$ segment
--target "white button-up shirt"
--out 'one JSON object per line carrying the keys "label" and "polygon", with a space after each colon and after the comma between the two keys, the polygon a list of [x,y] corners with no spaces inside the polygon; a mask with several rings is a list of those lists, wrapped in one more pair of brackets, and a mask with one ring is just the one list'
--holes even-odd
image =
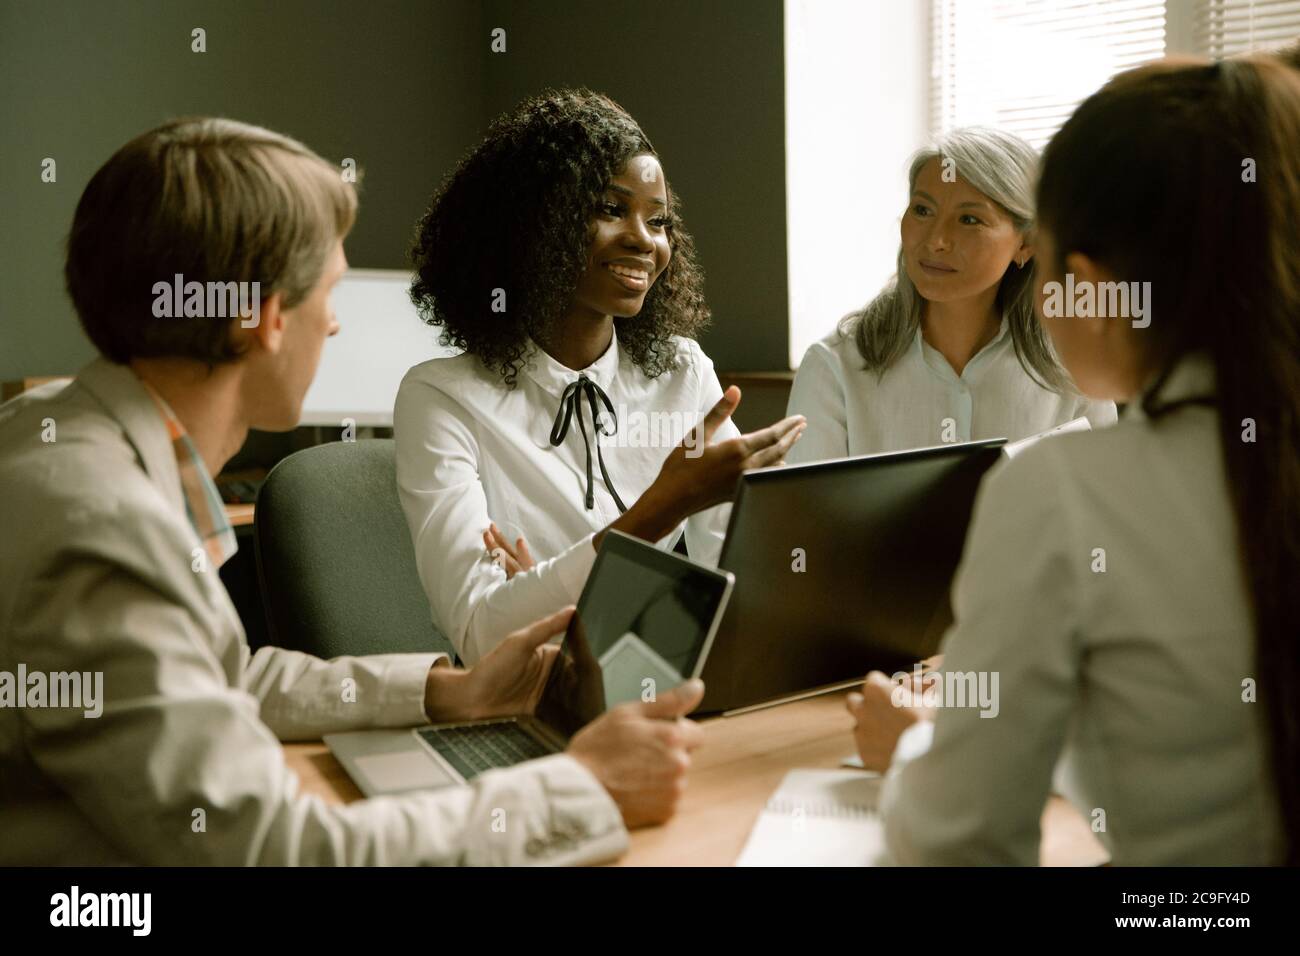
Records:
{"label": "white button-up shirt", "polygon": [[[1037,863],[1040,820],[1058,758],[1063,757],[1056,781],[1120,865],[1278,864],[1283,860],[1284,838],[1272,772],[1267,712],[1249,691],[1259,674],[1249,592],[1245,587],[1215,408],[1188,405],[1152,423],[1135,403],[1115,428],[1048,438],[992,470],[982,485],[953,594],[955,623],[944,639],[943,673],[998,676],[996,708],[940,707],[934,723],[917,723],[900,738],[881,799],[890,850],[896,861],[913,864]],[[1166,385],[1165,399],[1213,394],[1213,371],[1207,359],[1185,361]]]}
{"label": "white button-up shirt", "polygon": [[[607,351],[588,368],[574,372],[534,345],[513,389],[507,389],[499,373],[468,354],[431,360],[409,370],[400,387],[394,411],[397,483],[414,544],[419,573],[437,626],[467,663],[475,662],[513,630],[578,600],[595,557],[591,537],[621,514],[601,474],[589,404],[579,396],[590,446],[594,507],[586,509],[587,461],[582,432],[574,420],[559,447],[551,444],[552,429],[566,388],[584,374],[607,394],[616,414],[617,432],[599,437],[603,461],[618,495],[629,508],[655,480],[667,455],[723,396],[711,362],[692,339],[675,339],[679,367],[652,380],[631,362],[614,336]],[[727,504],[693,516],[659,545],[672,548],[684,530],[688,551],[695,559],[716,564],[729,515]],[[510,540],[525,537],[538,566],[509,580],[487,552],[481,536],[493,520]],[[729,419],[713,436],[717,442],[740,434]]]}
{"label": "white button-up shirt", "polygon": [[1116,409],[1112,402],[1094,402],[1077,395],[1061,395],[1037,385],[1024,370],[1016,355],[1013,338],[1005,317],[995,338],[971,358],[958,376],[943,355],[927,343],[918,329],[911,347],[882,376],[866,371],[853,337],[833,332],[808,348],[792,386],[788,412],[807,416],[807,428],[786,459],[791,463],[812,461],[1001,437],[1014,441],[1044,432],[1077,417],[1087,417],[1094,428],[1115,422]]}

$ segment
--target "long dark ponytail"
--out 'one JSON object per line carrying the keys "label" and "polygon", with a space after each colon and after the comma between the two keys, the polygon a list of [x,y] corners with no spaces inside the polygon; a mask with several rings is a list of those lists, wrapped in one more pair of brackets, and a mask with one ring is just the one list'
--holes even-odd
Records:
{"label": "long dark ponytail", "polygon": [[[1258,692],[1270,725],[1274,774],[1287,837],[1287,863],[1300,862],[1300,73],[1262,57],[1211,64],[1187,60],[1159,62],[1124,73],[1083,103],[1044,152],[1038,199],[1039,219],[1055,238],[1059,261],[1071,251],[1084,253],[1120,276],[1151,281],[1157,310],[1144,336],[1158,378],[1143,400],[1145,411],[1156,420],[1178,406],[1158,400],[1159,386],[1182,355],[1208,351],[1216,370],[1220,435],[1236,525],[1242,572],[1253,602]],[[1255,442],[1242,440],[1253,422]]]}

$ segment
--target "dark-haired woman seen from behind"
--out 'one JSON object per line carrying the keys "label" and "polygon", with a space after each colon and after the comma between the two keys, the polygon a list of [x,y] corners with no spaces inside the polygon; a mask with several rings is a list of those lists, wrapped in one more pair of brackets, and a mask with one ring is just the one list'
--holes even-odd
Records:
{"label": "dark-haired woman seen from behind", "polygon": [[[903,863],[1038,862],[1040,817],[1060,758],[1057,781],[1106,846],[1116,865],[1300,863],[1300,284],[1300,74],[1267,57],[1209,65],[1187,60],[1156,63],[1122,74],[1083,103],[1046,149],[1038,190],[1038,312],[1064,365],[1086,395],[1132,403],[1116,427],[1040,443],[989,475],[982,490],[954,590],[955,623],[947,637],[933,723],[907,704],[907,692],[874,673],[849,703],[864,764],[888,771],[882,803],[891,854]],[[1149,283],[1149,326],[1115,317],[1081,318],[1059,296],[1068,275],[1077,290],[1106,282]],[[959,681],[993,690],[979,708],[952,706]]]}
{"label": "dark-haired woman seen from behind", "polygon": [[[693,247],[653,146],[633,119],[608,97],[583,90],[544,93],[499,119],[438,190],[421,224],[413,252],[417,274],[410,294],[426,321],[443,329],[443,341],[465,352],[417,365],[403,380],[394,410],[398,485],[434,621],[468,663],[478,660],[502,634],[578,599],[606,527],[671,547],[684,531],[691,556],[716,562],[727,520],[725,507],[741,470],[780,462],[803,428],[798,416],[742,437],[729,419],[741,396],[734,387],[724,395],[710,362],[693,338],[709,319]],[[526,537],[532,554],[511,549]]]}

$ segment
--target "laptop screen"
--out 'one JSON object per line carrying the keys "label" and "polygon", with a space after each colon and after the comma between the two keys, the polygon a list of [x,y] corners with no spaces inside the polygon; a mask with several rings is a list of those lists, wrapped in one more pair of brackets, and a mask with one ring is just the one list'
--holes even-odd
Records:
{"label": "laptop screen", "polygon": [[630,701],[648,701],[700,672],[731,586],[731,576],[613,531],[606,536],[540,700],[535,716],[568,736],[611,707]]}

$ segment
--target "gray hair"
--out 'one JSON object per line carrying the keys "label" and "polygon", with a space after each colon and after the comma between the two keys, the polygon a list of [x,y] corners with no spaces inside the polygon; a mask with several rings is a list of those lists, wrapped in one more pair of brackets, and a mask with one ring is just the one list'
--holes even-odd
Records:
{"label": "gray hair", "polygon": [[[953,130],[913,155],[909,172],[909,197],[921,170],[932,159],[951,160],[968,183],[998,205],[1010,216],[1017,231],[1026,236],[1034,226],[1033,196],[1039,156],[1029,144],[1014,135],[989,128],[970,127]],[[924,301],[907,274],[901,243],[895,274],[880,293],[863,308],[844,317],[837,328],[841,336],[852,336],[868,370],[881,375],[906,353],[920,326]],[[1033,311],[1033,268],[1009,267],[1000,284],[997,302],[1007,319],[1017,356],[1026,373],[1042,387],[1059,392],[1074,392],[1073,386],[1059,363]]]}

